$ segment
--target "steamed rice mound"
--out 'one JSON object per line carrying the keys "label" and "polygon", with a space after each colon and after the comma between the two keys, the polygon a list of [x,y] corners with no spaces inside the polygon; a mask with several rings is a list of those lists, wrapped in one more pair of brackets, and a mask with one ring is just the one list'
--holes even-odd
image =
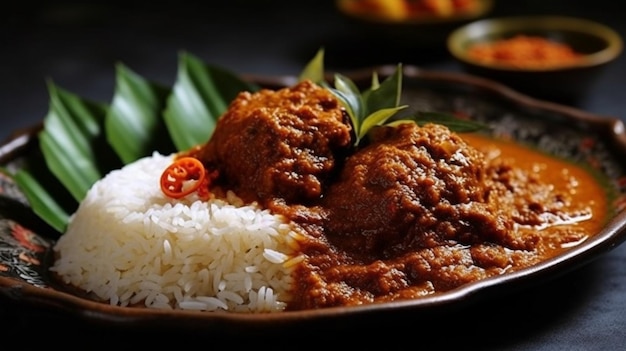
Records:
{"label": "steamed rice mound", "polygon": [[159,185],[160,174],[173,160],[173,155],[164,156],[156,153],[110,173],[92,187],[71,219],[67,231],[55,245],[56,260],[52,269],[64,282],[94,295],[97,299],[108,301],[111,305],[128,306],[144,305],[149,308],[202,310],[206,311],[225,310],[237,312],[271,312],[284,310],[290,298],[289,293],[292,283],[291,272],[298,259],[291,256],[296,251],[298,235],[284,218],[261,209],[255,203],[246,205],[231,192],[225,199],[200,200],[193,194],[177,201],[167,197],[161,191]]}

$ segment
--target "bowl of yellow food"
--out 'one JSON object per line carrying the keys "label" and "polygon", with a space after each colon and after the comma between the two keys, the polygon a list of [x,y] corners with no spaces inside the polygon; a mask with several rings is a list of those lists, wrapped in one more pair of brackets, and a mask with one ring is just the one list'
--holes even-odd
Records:
{"label": "bowl of yellow food", "polygon": [[406,46],[432,47],[439,46],[445,48],[445,39],[451,31],[462,25],[486,16],[491,10],[493,6],[493,0],[336,0],[336,6],[339,12],[356,28],[365,36],[374,39],[384,38]]}
{"label": "bowl of yellow food", "polygon": [[592,86],[608,65],[620,55],[623,49],[623,41],[618,33],[606,25],[585,19],[562,16],[516,16],[484,19],[470,23],[458,28],[449,35],[447,42],[448,51],[462,64],[466,72],[496,80],[525,93],[538,97],[569,102],[582,97]]}

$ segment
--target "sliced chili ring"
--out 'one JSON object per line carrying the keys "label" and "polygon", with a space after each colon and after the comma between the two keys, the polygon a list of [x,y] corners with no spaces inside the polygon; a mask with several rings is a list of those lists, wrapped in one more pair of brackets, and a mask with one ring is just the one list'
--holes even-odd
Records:
{"label": "sliced chili ring", "polygon": [[201,161],[193,157],[182,157],[177,159],[165,169],[160,178],[160,185],[161,189],[166,196],[177,199],[181,198],[194,192],[205,183],[206,171],[204,166]]}

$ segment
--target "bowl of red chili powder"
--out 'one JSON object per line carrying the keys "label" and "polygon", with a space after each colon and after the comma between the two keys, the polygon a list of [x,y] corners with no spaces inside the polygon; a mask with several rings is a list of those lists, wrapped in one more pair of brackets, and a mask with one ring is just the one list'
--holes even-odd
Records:
{"label": "bowl of red chili powder", "polygon": [[607,66],[621,54],[623,49],[623,41],[618,33],[606,25],[585,19],[559,16],[527,16],[484,19],[467,24],[456,29],[448,36],[447,43],[448,50],[463,66],[467,72],[501,82],[516,90],[531,96],[565,102],[572,102],[583,97]]}

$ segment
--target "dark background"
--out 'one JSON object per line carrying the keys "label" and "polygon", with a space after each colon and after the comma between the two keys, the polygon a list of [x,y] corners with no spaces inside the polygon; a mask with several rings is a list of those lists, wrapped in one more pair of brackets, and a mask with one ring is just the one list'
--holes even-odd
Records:
{"label": "dark background", "polygon": [[[18,131],[41,121],[48,109],[47,79],[86,98],[107,102],[112,96],[115,79],[115,64],[121,62],[146,78],[169,85],[175,80],[179,52],[187,51],[210,63],[244,74],[296,75],[321,46],[326,50],[326,67],[330,70],[346,70],[379,64],[412,64],[428,70],[461,71],[461,66],[442,49],[422,49],[410,42],[383,41],[367,38],[335,11],[331,0],[277,1],[250,1],[236,0],[196,3],[181,1],[142,5],[132,2],[52,2],[36,5],[20,3],[0,15],[1,51],[0,58],[0,143]],[[584,267],[546,284],[494,299],[488,303],[443,318],[434,318],[431,324],[413,324],[408,319],[405,332],[394,335],[386,330],[382,335],[352,334],[349,340],[402,340],[412,348],[431,346],[502,350],[619,350],[626,348],[626,245],[621,245]],[[112,330],[106,326],[85,326],[68,316],[41,308],[31,308],[7,299],[0,299],[0,346],[10,339],[20,346],[38,342],[37,336],[46,333],[50,345],[75,345],[80,335],[123,346],[120,336],[138,335],[135,331]],[[598,21],[612,27],[626,37],[626,14],[620,2],[607,0],[585,1],[523,1],[497,0],[490,17],[527,14],[548,14],[569,15]],[[567,104],[593,113],[626,119],[626,55],[621,55],[598,79],[585,97]],[[297,347],[321,339],[302,331],[300,342],[292,340],[290,346]],[[159,334],[170,341],[176,335]],[[436,338],[437,332],[449,336],[442,339]],[[212,341],[199,340],[209,346]]]}

